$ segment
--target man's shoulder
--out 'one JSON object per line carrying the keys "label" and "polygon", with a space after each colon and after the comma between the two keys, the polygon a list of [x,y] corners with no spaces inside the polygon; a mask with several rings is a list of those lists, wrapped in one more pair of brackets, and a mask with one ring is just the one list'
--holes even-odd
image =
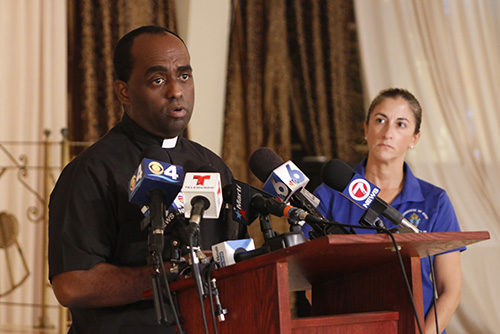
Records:
{"label": "man's shoulder", "polygon": [[78,155],[67,165],[75,168],[76,166],[83,167],[90,164],[95,168],[99,166],[113,165],[120,164],[120,161],[130,156],[131,154],[130,150],[134,148],[127,136],[124,134],[119,125],[117,125],[102,137]]}
{"label": "man's shoulder", "polygon": [[209,155],[217,157],[215,158],[221,159],[218,155],[208,148],[201,144],[192,140],[182,137],[179,138],[180,144],[200,152],[201,153],[207,154]]}
{"label": "man's shoulder", "polygon": [[184,146],[184,148],[186,148],[191,152],[197,154],[203,155],[204,156],[211,162],[215,162],[220,163],[227,167],[222,158],[210,149],[197,142],[181,137],[180,142],[180,144]]}

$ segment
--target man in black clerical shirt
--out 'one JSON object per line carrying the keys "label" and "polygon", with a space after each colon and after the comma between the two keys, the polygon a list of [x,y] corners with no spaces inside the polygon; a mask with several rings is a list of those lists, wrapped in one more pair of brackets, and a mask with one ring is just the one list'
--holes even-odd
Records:
{"label": "man in black clerical shirt", "polygon": [[[231,171],[217,155],[201,145],[181,137],[192,115],[194,100],[194,85],[189,53],[183,41],[176,35],[162,27],[148,26],[139,28],[122,37],[115,48],[114,63],[117,79],[114,85],[115,91],[125,110],[122,121],[91,147],[74,159],[63,171],[51,196],[49,208],[49,274],[56,297],[61,304],[70,308],[72,319],[71,333],[174,333],[174,329],[158,325],[152,300],[142,300],[142,293],[151,289],[152,267],[147,265],[147,231],[141,230],[140,223],[143,216],[139,206],[128,202],[128,183],[141,159],[141,152],[148,146],[155,145],[164,147],[171,164],[183,166],[185,172],[196,171],[203,166],[210,165],[220,172],[223,185],[233,182]],[[206,220],[201,224],[200,243],[205,249],[221,241],[246,237],[246,229],[230,220],[231,219]]]}

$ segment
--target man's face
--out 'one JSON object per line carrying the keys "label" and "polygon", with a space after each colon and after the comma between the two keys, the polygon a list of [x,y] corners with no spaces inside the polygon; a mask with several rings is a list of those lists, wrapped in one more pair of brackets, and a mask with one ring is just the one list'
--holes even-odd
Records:
{"label": "man's face", "polygon": [[194,85],[190,63],[190,56],[184,44],[176,37],[170,34],[143,34],[135,38],[131,48],[132,60],[132,69],[130,77],[126,83],[117,79],[115,83],[115,90],[120,100],[124,104],[127,114],[144,129],[153,134],[165,138],[172,138],[180,134],[187,126],[192,114],[194,103]]}

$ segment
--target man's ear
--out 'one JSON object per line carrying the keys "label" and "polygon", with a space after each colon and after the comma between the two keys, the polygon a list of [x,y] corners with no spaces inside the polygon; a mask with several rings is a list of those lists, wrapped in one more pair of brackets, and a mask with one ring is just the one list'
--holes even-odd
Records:
{"label": "man's ear", "polygon": [[130,100],[128,92],[128,84],[125,82],[120,80],[116,80],[114,83],[114,89],[117,96],[121,103],[125,105],[129,105],[130,104]]}

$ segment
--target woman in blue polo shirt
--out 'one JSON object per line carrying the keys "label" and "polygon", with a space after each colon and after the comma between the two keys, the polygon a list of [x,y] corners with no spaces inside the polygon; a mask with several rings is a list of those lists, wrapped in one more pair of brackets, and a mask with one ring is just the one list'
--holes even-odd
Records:
{"label": "woman in blue polo shirt", "polygon": [[[403,89],[391,88],[380,92],[371,103],[364,126],[366,139],[369,151],[368,158],[356,167],[355,171],[380,188],[379,197],[403,214],[406,219],[423,231],[437,232],[461,231],[452,205],[445,191],[414,176],[405,160],[406,151],[413,148],[419,140],[422,109],[416,98],[409,92]],[[434,256],[433,259],[438,293],[437,310],[440,332],[444,329],[458,306],[461,295],[461,279],[460,252],[463,248]],[[328,220],[348,224],[356,225],[364,212],[361,208],[351,202],[335,190],[323,184],[316,189],[315,194],[321,201],[318,208]],[[432,283],[430,279],[430,264],[428,258],[421,260],[422,272],[422,281],[425,318],[425,333],[436,333],[434,306],[432,300]],[[381,217],[388,228],[396,227],[386,219]],[[374,233],[369,230],[358,229],[357,233]],[[303,225],[306,236],[310,229],[309,225]]]}

